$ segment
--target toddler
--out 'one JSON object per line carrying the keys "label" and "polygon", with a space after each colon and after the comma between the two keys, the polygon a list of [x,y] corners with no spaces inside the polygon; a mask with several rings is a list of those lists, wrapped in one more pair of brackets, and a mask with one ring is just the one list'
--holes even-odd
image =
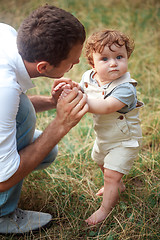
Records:
{"label": "toddler", "polygon": [[88,96],[89,112],[93,113],[94,128],[96,137],[92,153],[92,158],[100,167],[104,175],[104,187],[98,191],[97,195],[103,195],[103,200],[99,209],[90,216],[86,221],[90,225],[94,225],[104,220],[119,200],[119,194],[125,190],[125,186],[122,180],[123,174],[128,174],[132,166],[134,160],[137,158],[142,137],[139,116],[139,108],[144,104],[137,100],[136,91],[137,82],[133,79],[132,79],[128,70],[128,60],[134,48],[134,42],[127,36],[119,31],[106,29],[92,34],[88,39],[86,43],[85,50],[87,59],[92,68],[84,73],[80,84],[84,91]]}

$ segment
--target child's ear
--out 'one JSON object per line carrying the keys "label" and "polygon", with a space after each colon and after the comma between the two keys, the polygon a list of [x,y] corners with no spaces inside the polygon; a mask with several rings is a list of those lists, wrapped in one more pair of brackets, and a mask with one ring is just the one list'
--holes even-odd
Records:
{"label": "child's ear", "polygon": [[40,74],[44,74],[46,72],[50,65],[47,61],[42,61],[38,63],[37,64],[37,70]]}

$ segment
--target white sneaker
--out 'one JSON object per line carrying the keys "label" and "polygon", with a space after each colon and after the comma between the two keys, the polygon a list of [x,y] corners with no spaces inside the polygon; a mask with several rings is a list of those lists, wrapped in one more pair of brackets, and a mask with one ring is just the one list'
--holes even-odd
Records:
{"label": "white sneaker", "polygon": [[50,214],[46,213],[37,212],[33,211],[22,210],[18,208],[14,211],[14,212],[6,216],[2,217],[0,217],[0,234],[21,234],[33,231],[37,231],[41,228],[47,227],[47,226],[51,221],[52,217]]}

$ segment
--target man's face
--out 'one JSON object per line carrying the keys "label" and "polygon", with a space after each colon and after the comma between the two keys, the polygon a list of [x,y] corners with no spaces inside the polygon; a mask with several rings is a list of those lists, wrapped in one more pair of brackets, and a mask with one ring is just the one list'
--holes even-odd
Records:
{"label": "man's face", "polygon": [[46,71],[44,75],[44,76],[52,78],[59,78],[63,77],[63,75],[71,69],[74,65],[79,63],[79,58],[80,58],[83,46],[82,44],[78,43],[75,45],[74,45],[70,51],[68,56],[67,59],[61,61],[59,65],[56,67],[49,65],[49,66]]}

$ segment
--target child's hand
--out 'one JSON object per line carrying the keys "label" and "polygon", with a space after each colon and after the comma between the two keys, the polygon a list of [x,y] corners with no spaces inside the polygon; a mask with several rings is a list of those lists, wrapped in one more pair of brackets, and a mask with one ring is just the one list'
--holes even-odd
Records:
{"label": "child's hand", "polygon": [[64,88],[64,87],[69,88],[71,88],[72,84],[72,80],[71,79],[61,78],[62,79],[58,79],[54,80],[54,82],[51,90],[51,94],[52,98],[55,103],[56,106],[57,104],[58,99]]}
{"label": "child's hand", "polygon": [[62,78],[55,80],[54,81],[52,88],[52,92],[55,92],[59,90],[64,86],[67,84],[69,84],[71,89],[75,87],[79,89],[80,89],[80,87],[78,83],[73,81],[69,78],[66,78],[62,77]]}
{"label": "child's hand", "polygon": [[66,85],[63,90],[58,99],[58,102],[62,99],[66,97],[72,90],[73,89],[68,88],[67,85]]}
{"label": "child's hand", "polygon": [[[71,92],[72,92],[73,88],[72,90],[68,85],[67,83],[64,87],[63,85],[63,90],[58,99],[58,102],[64,98]],[[81,88],[77,90],[79,91],[77,92],[82,92],[84,96],[85,95],[86,95],[86,99],[87,99],[87,95],[83,92]]]}
{"label": "child's hand", "polygon": [[59,78],[61,79],[54,80],[53,86],[52,87],[51,94],[53,98],[57,105],[57,103],[58,99],[61,94],[62,93],[64,89],[70,89],[70,90],[74,88],[75,87],[79,90],[81,90],[81,88],[77,82],[75,82],[68,78]]}

